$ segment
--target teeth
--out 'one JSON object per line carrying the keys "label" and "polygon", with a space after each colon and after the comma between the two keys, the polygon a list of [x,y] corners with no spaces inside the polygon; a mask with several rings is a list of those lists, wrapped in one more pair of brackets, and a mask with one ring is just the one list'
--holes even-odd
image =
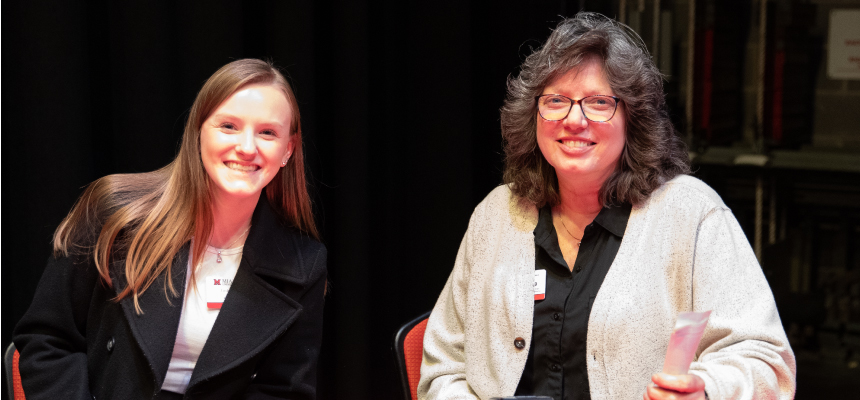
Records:
{"label": "teeth", "polygon": [[234,162],[225,162],[225,164],[228,168],[239,171],[247,172],[251,172],[257,170],[257,167],[254,165],[244,165]]}
{"label": "teeth", "polygon": [[561,142],[567,147],[576,148],[580,148],[589,146],[593,143],[592,142],[582,141],[575,141],[565,140]]}

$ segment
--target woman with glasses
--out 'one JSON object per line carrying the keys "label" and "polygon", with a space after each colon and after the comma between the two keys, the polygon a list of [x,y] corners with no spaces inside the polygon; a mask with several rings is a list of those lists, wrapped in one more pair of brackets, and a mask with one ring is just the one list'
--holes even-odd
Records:
{"label": "woman with glasses", "polygon": [[326,249],[318,240],[304,174],[300,117],[296,98],[287,81],[275,67],[265,61],[246,59],[228,63],[207,80],[191,108],[178,155],[171,164],[155,172],[107,176],[92,183],[54,234],[54,256],[50,259],[30,307],[15,329],[13,341],[20,353],[20,372],[27,399],[248,398],[315,399],[317,361],[321,338],[323,299],[326,281]]}
{"label": "woman with glasses", "polygon": [[[794,392],[795,363],[767,283],[745,237],[733,215],[712,189],[690,175],[688,156],[668,117],[660,75],[639,37],[627,27],[598,14],[581,13],[560,23],[544,45],[524,60],[519,76],[508,80],[508,93],[501,115],[505,154],[504,185],[495,189],[475,209],[450,276],[428,321],[418,399],[486,399],[497,396],[541,395],[559,399],[729,399],[791,398]],[[659,374],[678,312],[714,310],[688,375]]]}

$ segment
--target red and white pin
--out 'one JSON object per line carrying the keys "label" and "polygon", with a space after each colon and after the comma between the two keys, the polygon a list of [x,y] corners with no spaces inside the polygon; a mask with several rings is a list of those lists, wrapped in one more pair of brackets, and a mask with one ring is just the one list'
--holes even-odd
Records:
{"label": "red and white pin", "polygon": [[536,301],[545,299],[546,289],[546,270],[535,270],[534,277],[534,300]]}
{"label": "red and white pin", "polygon": [[221,309],[222,306],[232,284],[232,279],[215,276],[208,276],[205,278],[206,282],[206,289],[205,291],[207,307],[209,309]]}

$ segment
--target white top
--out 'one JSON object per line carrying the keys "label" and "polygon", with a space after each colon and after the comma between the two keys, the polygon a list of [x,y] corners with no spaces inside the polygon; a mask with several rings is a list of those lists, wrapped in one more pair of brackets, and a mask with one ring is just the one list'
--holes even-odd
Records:
{"label": "white top", "polygon": [[[633,207],[620,248],[591,307],[586,342],[586,365],[592,399],[641,399],[652,374],[661,371],[671,332],[678,312],[713,310],[690,371],[703,379],[710,399],[793,399],[796,365],[768,285],[745,236],[731,212],[711,188],[691,176],[678,176],[657,189],[642,205]],[[475,209],[457,255],[452,272],[429,319],[424,337],[423,358],[418,394],[419,400],[457,399],[463,400],[513,395],[522,374],[529,350],[533,324],[535,248],[533,231],[538,221],[538,209],[517,199],[506,185],[496,188]],[[522,338],[527,346],[517,349],[515,339]]]}
{"label": "white top", "polygon": [[[167,373],[161,389],[184,395],[197,361],[219,313],[219,309],[210,307],[206,302],[213,302],[213,296],[218,296],[212,291],[218,291],[224,287],[228,288],[237,273],[242,254],[243,246],[229,249],[220,249],[208,245],[202,260],[197,267],[193,284],[189,280],[192,266],[190,256],[187,268],[185,294],[176,339]],[[219,279],[219,287],[214,286],[214,279]],[[221,261],[217,262],[219,249]],[[223,301],[223,293],[217,300]]]}

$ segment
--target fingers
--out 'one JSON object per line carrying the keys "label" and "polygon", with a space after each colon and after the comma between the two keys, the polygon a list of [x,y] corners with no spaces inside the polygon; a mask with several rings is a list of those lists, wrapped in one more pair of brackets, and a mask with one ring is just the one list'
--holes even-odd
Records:
{"label": "fingers", "polygon": [[650,385],[646,388],[646,392],[644,398],[648,400],[699,400],[704,399],[704,391],[700,391],[688,393],[683,393],[675,391],[663,389],[656,386]]}
{"label": "fingers", "polygon": [[654,384],[648,386],[643,397],[646,400],[695,400],[704,399],[704,391],[705,383],[700,377],[691,374],[679,375],[674,375],[662,373],[652,374],[652,381]]}
{"label": "fingers", "polygon": [[704,390],[705,384],[703,380],[696,375],[691,374],[679,375],[674,375],[662,373],[657,373],[652,376],[652,381],[661,388],[683,393],[690,393],[702,391]]}

